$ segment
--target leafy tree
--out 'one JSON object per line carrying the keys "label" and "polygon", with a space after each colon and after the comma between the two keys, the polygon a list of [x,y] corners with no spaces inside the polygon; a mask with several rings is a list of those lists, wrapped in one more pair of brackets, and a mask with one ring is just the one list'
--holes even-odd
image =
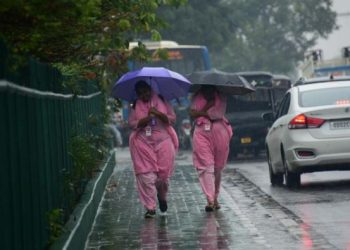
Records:
{"label": "leafy tree", "polygon": [[130,54],[128,50],[128,42],[138,37],[144,37],[155,40],[161,39],[158,29],[164,26],[164,22],[156,16],[156,12],[159,6],[173,6],[177,7],[186,2],[186,0],[68,0],[33,0],[29,1],[17,0],[3,0],[0,6],[0,37],[16,56],[21,57],[31,56],[45,62],[52,63],[61,70],[63,74],[78,82],[79,78],[96,79],[106,88],[114,81],[119,74],[126,71],[126,61],[130,57],[143,59],[147,55],[141,46]]}
{"label": "leafy tree", "polygon": [[219,1],[201,0],[189,0],[189,4],[173,11],[166,7],[159,9],[159,15],[172,25],[161,31],[163,38],[177,41],[184,44],[200,44],[207,45],[212,57],[214,66],[223,70],[233,71],[254,70],[266,70],[274,72],[287,73],[293,70],[297,61],[302,59],[305,52],[313,46],[319,37],[326,37],[336,26],[336,13],[331,10],[332,0],[310,0],[306,1],[300,0],[223,0]]}
{"label": "leafy tree", "polygon": [[46,62],[63,62],[75,57],[83,50],[82,38],[88,33],[91,33],[94,20],[94,16],[100,15],[99,5],[101,1],[97,0],[82,1],[84,0],[72,1],[65,1],[55,0],[51,1],[39,0],[32,1],[10,0],[4,0],[0,7],[0,19],[1,37],[13,51],[20,55],[30,55],[38,58]]}

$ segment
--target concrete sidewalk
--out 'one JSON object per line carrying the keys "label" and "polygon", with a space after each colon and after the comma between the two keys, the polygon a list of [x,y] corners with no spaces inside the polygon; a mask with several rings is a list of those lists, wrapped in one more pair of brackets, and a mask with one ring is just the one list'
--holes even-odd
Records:
{"label": "concrete sidewalk", "polygon": [[229,207],[223,202],[221,210],[211,213],[206,213],[204,209],[206,202],[199,185],[196,173],[191,165],[178,165],[171,181],[168,203],[169,207],[167,217],[159,216],[159,209],[156,219],[143,219],[144,209],[139,202],[128,152],[124,150],[117,152],[118,164],[110,179],[93,228],[86,246],[88,250],[97,249],[229,249],[233,247],[237,249],[264,249],[268,247],[266,242],[258,237],[254,237],[254,232],[248,227],[244,225],[245,221],[232,210],[232,203]]}
{"label": "concrete sidewalk", "polygon": [[[309,229],[305,233],[305,224],[288,211],[269,198],[230,166],[224,171],[223,185],[219,200],[222,206],[220,210],[210,213],[205,212],[206,200],[200,188],[197,175],[191,162],[190,154],[179,154],[176,161],[176,170],[171,180],[168,201],[168,215],[164,217],[160,216],[158,209],[156,219],[143,219],[145,211],[139,201],[135,185],[128,147],[118,151],[116,158],[117,164],[109,181],[93,227],[86,245],[86,250],[109,249],[218,249],[252,250],[273,249],[283,250],[306,249],[335,249],[313,230]],[[310,237],[314,240],[310,246]]]}

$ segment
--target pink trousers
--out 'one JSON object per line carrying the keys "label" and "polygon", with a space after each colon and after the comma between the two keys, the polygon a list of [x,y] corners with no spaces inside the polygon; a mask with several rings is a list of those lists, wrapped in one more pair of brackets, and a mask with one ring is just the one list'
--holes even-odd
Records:
{"label": "pink trousers", "polygon": [[169,183],[169,178],[161,178],[154,172],[148,172],[150,173],[138,174],[136,175],[136,179],[138,192],[139,194],[140,200],[144,207],[148,210],[155,210],[157,205],[157,193],[161,200],[166,200],[168,191]]}
{"label": "pink trousers", "polygon": [[217,200],[220,190],[221,180],[221,175],[222,169],[220,168],[214,168],[214,166],[212,166],[202,169],[197,169],[198,177],[199,175],[199,180],[201,187],[203,191],[206,196],[208,203],[215,203],[213,202]]}

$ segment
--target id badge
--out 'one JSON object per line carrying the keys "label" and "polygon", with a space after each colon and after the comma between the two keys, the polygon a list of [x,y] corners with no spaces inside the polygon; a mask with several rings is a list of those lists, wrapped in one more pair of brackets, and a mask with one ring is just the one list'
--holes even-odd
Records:
{"label": "id badge", "polygon": [[146,136],[151,136],[152,132],[152,130],[151,126],[147,126],[145,129],[145,132]]}
{"label": "id badge", "polygon": [[204,130],[206,131],[210,131],[211,129],[211,125],[209,124],[204,124]]}

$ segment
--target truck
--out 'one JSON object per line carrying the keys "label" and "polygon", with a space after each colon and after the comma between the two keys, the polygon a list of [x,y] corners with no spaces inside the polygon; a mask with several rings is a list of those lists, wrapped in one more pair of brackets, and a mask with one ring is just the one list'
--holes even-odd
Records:
{"label": "truck", "polygon": [[272,123],[262,120],[262,114],[276,111],[276,107],[284,95],[291,85],[291,80],[287,75],[273,74],[269,72],[259,71],[247,71],[245,72],[237,72],[237,74],[244,78],[254,86],[256,90],[255,92],[241,96],[228,96],[227,101],[227,107],[226,116],[233,128],[233,136],[230,142],[229,160],[233,160],[244,157],[245,158],[252,154],[255,158],[259,157],[260,153],[264,153],[265,149],[265,139],[268,129]]}

